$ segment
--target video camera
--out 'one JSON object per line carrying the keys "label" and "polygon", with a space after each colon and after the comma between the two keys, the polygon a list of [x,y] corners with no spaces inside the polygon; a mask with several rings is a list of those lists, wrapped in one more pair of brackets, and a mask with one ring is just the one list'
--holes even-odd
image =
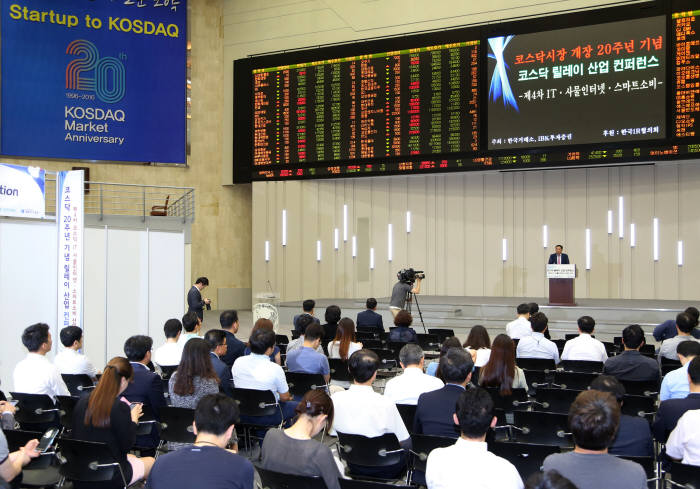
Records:
{"label": "video camera", "polygon": [[425,275],[424,271],[414,270],[412,267],[407,269],[402,269],[397,273],[397,277],[400,282],[411,284],[415,282],[416,279],[424,279]]}

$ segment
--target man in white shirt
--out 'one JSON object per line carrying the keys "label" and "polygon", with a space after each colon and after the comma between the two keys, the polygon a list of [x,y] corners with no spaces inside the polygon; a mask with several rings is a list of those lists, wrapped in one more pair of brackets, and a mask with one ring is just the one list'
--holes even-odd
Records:
{"label": "man in white shirt", "polygon": [[178,342],[182,332],[182,324],[180,320],[174,318],[166,321],[164,327],[164,332],[166,339],[166,343],[156,349],[153,355],[153,362],[161,366],[174,366],[179,365],[184,345]]}
{"label": "man in white shirt", "polygon": [[29,352],[26,358],[17,363],[13,372],[14,391],[23,393],[48,395],[54,399],[59,395],[70,396],[70,392],[62,379],[59,371],[45,356],[52,348],[52,340],[48,325],[41,323],[37,323],[26,328],[22,335],[22,342]]}
{"label": "man in white shirt", "polygon": [[459,487],[478,487],[482,489],[523,489],[523,482],[516,468],[508,461],[489,452],[485,441],[487,430],[496,426],[497,419],[493,414],[493,402],[489,393],[480,387],[465,390],[458,399],[456,411],[453,415],[455,424],[460,426],[461,436],[453,446],[441,448],[437,448],[430,452],[427,460],[426,479],[428,489],[453,489]]}
{"label": "man in white shirt", "polygon": [[517,318],[506,325],[506,334],[512,338],[510,339],[519,339],[530,335],[532,330],[529,322],[530,312],[530,308],[529,304],[521,304],[517,306]]}
{"label": "man in white shirt", "polygon": [[666,455],[671,458],[680,461],[684,464],[691,465],[700,465],[700,410],[689,410],[684,413],[679,420],[675,428],[671,433],[666,444]]}
{"label": "man in white shirt", "polygon": [[420,346],[416,344],[409,343],[403,346],[399,353],[399,358],[400,364],[403,369],[403,374],[395,377],[387,381],[384,391],[384,396],[390,399],[396,404],[404,404],[417,405],[418,397],[423,393],[433,391],[442,388],[444,384],[442,380],[424,373],[424,353]]}
{"label": "man in white shirt", "polygon": [[64,328],[60,332],[60,339],[65,349],[56,355],[54,360],[54,364],[58,369],[61,374],[78,375],[87,375],[95,380],[98,372],[85,355],[80,352],[83,347],[83,334],[82,329],[76,326],[69,326]]}
{"label": "man in white shirt", "polygon": [[695,326],[695,321],[688,313],[679,313],[676,318],[676,323],[677,335],[669,339],[664,340],[659,348],[658,361],[661,362],[662,357],[673,360],[679,360],[677,353],[677,347],[679,343],[686,341],[700,341],[692,336],[692,332]]}
{"label": "man in white shirt", "polygon": [[[410,436],[394,402],[374,391],[372,387],[380,361],[376,353],[370,350],[362,349],[352,354],[348,362],[348,369],[353,382],[349,389],[334,393],[331,397],[335,409],[334,421],[330,431],[331,436],[336,436],[338,432],[346,434],[354,434],[369,437],[377,437],[387,433],[393,433],[403,448],[410,448]],[[380,467],[375,470],[367,470],[363,467],[352,467],[353,472],[365,475],[392,478],[397,477],[405,466],[405,462],[391,467]]]}
{"label": "man in white shirt", "polygon": [[544,337],[544,333],[548,330],[548,319],[544,313],[538,312],[530,316],[530,321],[532,332],[530,336],[522,337],[518,343],[517,350],[517,358],[534,358],[553,359],[555,363],[559,363],[559,352],[556,344]]}
{"label": "man in white shirt", "polygon": [[583,316],[578,319],[579,336],[566,342],[561,357],[562,360],[576,360],[604,362],[608,359],[604,344],[591,336],[595,327],[595,322],[593,318],[589,316]]}
{"label": "man in white shirt", "polygon": [[201,328],[202,322],[194,311],[189,311],[182,318],[183,333],[179,337],[178,343],[183,350],[186,342],[193,338],[198,338]]}

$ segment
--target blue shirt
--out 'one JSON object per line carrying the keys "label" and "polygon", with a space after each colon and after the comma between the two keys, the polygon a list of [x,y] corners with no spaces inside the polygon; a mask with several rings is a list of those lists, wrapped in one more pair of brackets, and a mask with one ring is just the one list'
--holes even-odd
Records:
{"label": "blue shirt", "polygon": [[690,362],[688,362],[680,368],[667,373],[664,377],[661,385],[660,396],[660,400],[664,401],[668,399],[676,399],[685,398],[689,393],[688,367]]}
{"label": "blue shirt", "polygon": [[435,377],[439,363],[439,361],[434,361],[429,364],[428,365],[426,369],[426,374],[430,375]]}
{"label": "blue shirt", "polygon": [[329,375],[330,371],[327,357],[319,353],[310,347],[303,346],[294,350],[287,355],[286,360],[287,369],[291,372],[296,372],[314,374]]}

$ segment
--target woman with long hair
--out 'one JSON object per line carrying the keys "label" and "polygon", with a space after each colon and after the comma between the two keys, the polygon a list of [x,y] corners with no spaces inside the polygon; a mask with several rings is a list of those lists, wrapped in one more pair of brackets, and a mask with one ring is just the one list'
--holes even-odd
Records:
{"label": "woman with long hair", "polygon": [[500,395],[505,396],[512,395],[512,388],[528,388],[523,370],[515,365],[515,346],[513,340],[507,335],[503,334],[499,334],[494,340],[491,346],[491,352],[489,360],[480,370],[479,379],[479,384],[485,387],[498,387]]}
{"label": "woman with long hair", "polygon": [[362,342],[355,342],[355,325],[352,319],[345,317],[338,322],[335,337],[327,346],[329,358],[336,359],[341,359],[345,361],[355,352],[363,348]]}
{"label": "woman with long hair", "polygon": [[219,392],[219,380],[211,364],[209,344],[205,340],[198,338],[193,338],[185,344],[179,366],[169,379],[169,392],[171,400],[173,406],[194,409],[201,398],[209,394],[215,394]]}
{"label": "woman with long hair", "polygon": [[[274,327],[273,322],[265,318],[261,318],[256,321],[252,330],[251,331],[251,336],[254,331],[259,329],[263,329],[275,332],[274,331]],[[273,352],[270,356],[270,360],[276,363],[281,366],[281,356],[279,347],[275,345]],[[250,355],[251,351],[247,343],[244,351],[244,355]]]}
{"label": "woman with long hair", "polygon": [[333,421],[334,410],[331,398],[322,390],[309,390],[303,397],[296,407],[297,418],[294,424],[289,428],[268,430],[262,443],[261,468],[283,473],[306,476],[318,476],[322,477],[328,489],[340,489],[338,478],[342,476],[330,449],[322,443],[312,439],[324,429],[329,429]]}
{"label": "woman with long hair", "polygon": [[[131,404],[119,396],[127,388],[133,377],[133,367],[125,357],[115,357],[109,361],[97,386],[89,396],[82,397],[78,402],[74,411],[72,438],[82,440],[106,443],[120,466],[126,480],[130,484],[147,477],[155,460],[151,457],[137,457],[129,453],[135,441],[138,421],[142,414],[141,403]],[[120,472],[115,470],[115,475],[111,482],[114,487],[123,487]]]}
{"label": "woman with long hair", "polygon": [[439,358],[429,364],[426,369],[426,374],[440,378],[441,378],[441,374],[439,371],[439,360],[446,354],[449,349],[454,347],[459,348],[461,347],[461,343],[456,336],[446,338],[441,347]]}
{"label": "woman with long hair", "polygon": [[487,363],[490,357],[491,351],[491,340],[485,327],[481,325],[475,325],[471,330],[467,339],[463,345],[466,350],[472,355],[475,367],[481,367]]}

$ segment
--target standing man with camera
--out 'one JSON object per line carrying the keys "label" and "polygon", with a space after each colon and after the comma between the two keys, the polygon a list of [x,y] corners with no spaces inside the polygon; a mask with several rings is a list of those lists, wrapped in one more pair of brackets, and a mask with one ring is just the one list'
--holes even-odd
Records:
{"label": "standing man with camera", "polygon": [[393,316],[395,318],[399,311],[405,308],[406,301],[409,293],[414,294],[419,294],[420,292],[421,281],[426,276],[421,272],[417,272],[413,269],[402,269],[397,274],[398,281],[393,287],[389,308]]}
{"label": "standing man with camera", "polygon": [[187,296],[188,308],[188,312],[193,311],[196,313],[200,320],[203,320],[203,308],[206,307],[209,311],[211,302],[208,298],[202,298],[201,291],[210,284],[207,277],[199,277],[189,291]]}

